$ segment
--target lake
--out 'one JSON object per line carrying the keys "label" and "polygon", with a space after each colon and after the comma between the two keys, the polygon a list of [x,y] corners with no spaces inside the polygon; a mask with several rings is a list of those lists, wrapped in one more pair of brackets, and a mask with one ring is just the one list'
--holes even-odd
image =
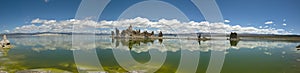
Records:
{"label": "lake", "polygon": [[119,72],[146,73],[150,72],[163,73],[172,73],[176,72],[183,73],[213,73],[217,72],[226,73],[300,73],[300,51],[297,51],[295,47],[300,44],[300,42],[281,41],[261,40],[243,40],[239,41],[219,40],[212,40],[202,41],[182,39],[145,40],[116,39],[112,39],[108,36],[94,36],[94,38],[76,38],[72,40],[72,36],[68,35],[54,36],[21,36],[16,35],[8,37],[14,47],[10,49],[0,49],[0,72],[8,72],[12,73],[17,72],[41,72],[45,73],[49,72],[60,73],[66,73],[73,72],[71,73],[100,72],[108,72],[112,73]]}

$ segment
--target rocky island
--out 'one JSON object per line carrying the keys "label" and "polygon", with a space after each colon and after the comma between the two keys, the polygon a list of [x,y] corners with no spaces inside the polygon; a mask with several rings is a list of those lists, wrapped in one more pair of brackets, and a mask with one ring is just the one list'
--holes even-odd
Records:
{"label": "rocky island", "polygon": [[229,35],[229,40],[234,41],[239,41],[240,39],[237,34],[236,32],[231,32],[230,37]]}
{"label": "rocky island", "polygon": [[112,38],[123,38],[138,39],[162,39],[163,35],[161,31],[159,33],[157,37],[156,35],[155,37],[154,32],[153,30],[150,34],[148,31],[141,32],[139,28],[139,30],[133,30],[131,24],[126,30],[122,30],[120,33],[120,30],[117,28],[115,28],[115,32],[113,31],[111,31]]}

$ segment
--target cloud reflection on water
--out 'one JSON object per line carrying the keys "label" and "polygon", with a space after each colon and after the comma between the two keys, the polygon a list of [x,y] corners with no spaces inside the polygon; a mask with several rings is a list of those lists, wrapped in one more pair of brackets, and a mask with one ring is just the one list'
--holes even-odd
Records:
{"label": "cloud reflection on water", "polygon": [[[157,40],[152,41],[148,42],[139,42],[139,44],[133,44],[131,49],[128,48],[128,40],[120,41],[122,40],[116,40],[112,41],[112,39],[107,36],[96,36],[95,40],[95,44],[97,49],[103,49],[107,50],[116,49],[120,51],[132,51],[138,53],[142,53],[147,52],[151,50],[154,50],[160,52],[177,52],[181,50],[189,51],[204,52],[210,52],[211,50],[216,51],[232,50],[247,49],[256,49],[264,51],[262,52],[250,52],[253,53],[258,53],[275,56],[279,54],[280,56],[293,59],[292,62],[296,61],[299,62],[299,59],[295,57],[289,55],[293,55],[289,50],[293,50],[293,48],[286,48],[289,47],[295,47],[293,46],[300,44],[296,42],[276,41],[239,41],[236,46],[232,46],[230,45],[230,41],[226,40],[217,40],[199,41],[201,42],[200,46],[197,40],[190,40],[168,39],[164,39],[162,43],[161,43]],[[12,41],[12,45],[19,49],[31,49],[38,52],[52,50],[89,50],[93,48],[95,47],[89,45],[94,45],[94,43],[89,40],[82,40],[82,43],[86,45],[84,46],[77,46],[81,49],[72,49],[72,36],[64,35],[62,36],[30,36],[14,37],[10,38]],[[9,63],[13,62],[14,64],[19,62],[14,62],[8,58],[2,58],[1,61],[7,61],[4,63]],[[155,68],[156,68],[156,66],[148,65],[144,67],[148,67],[150,71],[151,70]],[[271,50],[274,49],[281,52],[276,54],[277,53]],[[136,65],[135,64],[134,68],[141,68],[140,66]],[[118,41],[119,47],[120,48],[115,48],[117,43]],[[232,51],[228,51],[230,54],[230,52],[234,53]],[[281,48],[286,50],[280,50]],[[84,67],[85,69],[84,65],[79,67]],[[14,59],[15,57],[17,55],[14,55]],[[7,60],[4,59],[9,59]],[[4,66],[7,67],[9,66]]]}
{"label": "cloud reflection on water", "polygon": [[[158,43],[160,42],[157,40],[152,41],[154,42],[147,42],[136,44],[133,45],[131,51],[137,52],[138,53],[145,52],[149,51],[149,49],[156,49],[160,51],[161,52],[165,52],[169,51],[174,52],[181,50],[197,51],[206,52],[211,51],[209,50],[219,51],[223,51],[227,49],[243,49],[241,48],[250,49],[266,49],[279,48],[283,48],[287,46],[292,46],[298,44],[294,42],[273,41],[239,41],[237,45],[236,46],[232,46],[230,45],[230,41],[226,40],[219,40],[199,41],[201,42],[200,46],[197,40],[189,40],[169,39],[164,39],[162,43]],[[72,47],[71,36],[60,36],[54,37],[56,36],[47,37],[49,36],[37,37],[33,37],[29,36],[31,37],[21,38],[13,38],[11,39],[15,42],[13,44],[17,47],[24,46],[28,46],[33,48],[31,49],[37,51],[50,50],[62,49],[67,50],[75,50]],[[96,48],[101,49],[116,49],[117,45],[123,44],[121,45],[129,47],[130,46],[124,44],[128,44],[128,40],[120,41],[116,41],[115,39],[114,43],[111,38],[103,36],[96,36],[95,40]],[[93,46],[89,46],[95,44],[92,42],[88,42],[91,40],[87,40],[85,41],[81,41],[83,42],[85,46],[79,46],[80,50],[86,50],[94,48]],[[157,47],[157,48],[154,46],[164,46],[164,48],[161,48]],[[128,48],[124,49],[121,50],[131,50]],[[153,47],[149,48],[149,46]]]}

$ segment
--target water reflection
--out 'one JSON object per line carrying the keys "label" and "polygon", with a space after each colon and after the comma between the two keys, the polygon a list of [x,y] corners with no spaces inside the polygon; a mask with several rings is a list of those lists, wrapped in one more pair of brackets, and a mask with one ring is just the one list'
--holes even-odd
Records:
{"label": "water reflection", "polygon": [[230,45],[233,46],[237,46],[237,45],[239,41],[240,40],[234,41],[236,40],[230,40]]}
{"label": "water reflection", "polygon": [[[126,50],[129,50],[140,53],[141,52],[146,52],[150,49],[141,49],[146,46],[140,46],[143,44],[151,44],[155,43],[155,41],[162,44],[163,43],[165,47],[164,49],[158,49],[159,51],[164,52],[170,51],[175,52],[181,50],[199,51],[203,52],[207,52],[210,50],[218,51],[222,51],[228,49],[239,49],[243,48],[247,49],[260,48],[265,48],[269,49],[276,48],[282,48],[286,46],[294,46],[298,43],[293,42],[275,41],[237,41],[217,40],[210,40],[206,41],[194,40],[188,40],[168,39],[161,40],[145,39],[140,39],[136,40],[130,39],[112,39],[108,36],[96,36],[95,40],[95,45],[97,49],[114,49],[113,46],[120,46],[121,43],[123,46],[127,46],[129,48]],[[73,50],[72,47],[72,42],[71,36],[65,36],[55,37],[51,36],[53,37],[44,37],[16,38],[12,39],[16,45],[21,46],[25,46],[32,47],[32,50],[38,51],[49,50],[63,49],[68,50]],[[81,50],[86,50],[96,48],[90,45],[94,45],[94,43],[89,43],[90,40],[84,40],[81,42],[86,42],[84,46],[80,46],[78,47],[84,47],[79,49]],[[186,44],[190,42],[197,42],[198,46],[200,47],[195,46],[191,46],[194,44]],[[189,46],[193,48],[181,48],[180,50],[180,47],[187,47],[185,46]],[[158,48],[154,48],[152,49],[156,49]]]}
{"label": "water reflection", "polygon": [[[186,51],[191,52],[200,53],[209,57],[210,51],[224,51],[228,52],[226,55],[226,60],[224,66],[224,72],[233,73],[230,68],[235,68],[240,66],[248,68],[249,63],[252,65],[259,64],[262,62],[267,63],[271,62],[273,63],[263,68],[271,68],[269,72],[275,69],[272,68],[278,67],[274,70],[279,70],[278,66],[286,65],[290,67],[290,64],[284,63],[287,62],[293,64],[291,65],[299,64],[299,57],[294,57],[300,54],[295,54],[295,46],[299,44],[299,42],[273,41],[245,41],[243,40],[239,41],[217,40],[209,40],[205,41],[195,40],[164,39],[152,40],[154,39],[142,39],[138,40],[128,39],[112,39],[108,36],[96,36],[95,41],[95,47],[93,47],[94,43],[91,43],[91,40],[82,40],[84,46],[77,46],[81,49],[72,49],[72,36],[56,36],[46,37],[27,36],[23,37],[19,37],[11,38],[12,44],[15,45],[15,48],[9,49],[0,49],[2,56],[0,56],[0,71],[2,70],[10,72],[14,72],[22,70],[30,69],[41,70],[45,71],[49,67],[58,69],[61,72],[65,71],[70,72],[76,72],[78,67],[83,71],[89,69],[89,66],[85,66],[74,64],[73,53],[72,55],[73,50],[88,50],[93,49],[96,47],[99,58],[104,67],[105,71],[118,72],[128,72],[120,67],[119,64],[114,61],[114,57],[111,52],[114,50],[121,52],[129,52],[133,55],[138,56],[146,53],[147,54],[152,51],[156,53],[156,55],[161,54],[167,54],[166,65],[162,66],[162,68],[169,72],[171,70],[176,70],[177,66],[173,64],[179,64],[175,61],[179,60],[181,52],[179,51]],[[140,68],[147,67],[151,70],[157,67],[151,64],[146,66],[135,65],[131,67]],[[240,62],[246,62],[248,65],[238,64],[233,64],[231,63],[237,60]],[[274,63],[277,66],[272,67]],[[203,60],[202,56],[200,60]],[[252,61],[253,58],[256,61]],[[292,67],[295,68],[300,68],[298,67]],[[260,73],[258,72],[252,72],[255,73]],[[236,71],[238,73],[242,73],[237,71]]]}
{"label": "water reflection", "polygon": [[[112,43],[115,43],[115,46],[118,47],[119,47],[119,43],[120,43],[124,46],[129,46],[127,47],[131,50],[133,46],[140,46],[142,42],[143,44],[152,43],[153,44],[156,39],[129,39],[115,38],[116,39],[112,39]],[[162,39],[159,39],[159,42],[162,43]],[[113,41],[117,40],[116,41],[116,42]]]}
{"label": "water reflection", "polygon": [[0,48],[0,57],[3,56],[7,56],[9,51],[11,48]]}

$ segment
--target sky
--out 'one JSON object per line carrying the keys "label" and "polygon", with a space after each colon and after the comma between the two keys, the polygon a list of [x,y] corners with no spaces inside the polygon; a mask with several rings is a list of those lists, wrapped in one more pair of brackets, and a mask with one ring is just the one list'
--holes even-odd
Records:
{"label": "sky", "polygon": [[[224,23],[212,23],[206,22],[200,11],[198,9],[190,0],[160,0],[174,6],[184,13],[189,20],[188,22],[183,22],[179,20],[173,19],[163,18],[155,20],[141,16],[130,19],[118,20],[118,17],[123,14],[121,13],[129,7],[145,0],[112,0],[103,11],[98,21],[82,20],[78,20],[74,19],[78,8],[80,4],[81,0],[0,0],[0,33],[5,33],[22,32],[24,33],[49,31],[62,32],[70,32],[71,30],[65,28],[70,28],[71,24],[74,24],[90,26],[94,26],[99,28],[99,32],[107,32],[111,30],[105,30],[103,29],[121,26],[127,27],[129,23],[137,24],[137,27],[149,26],[148,30],[164,31],[172,33],[171,29],[168,29],[166,25],[172,26],[172,28],[176,29],[182,33],[189,32],[217,32],[226,30],[226,32],[230,32],[251,33],[274,34],[287,34],[285,33],[300,34],[300,29],[296,29],[300,26],[299,24],[300,16],[298,13],[300,13],[300,0],[216,0],[224,19]],[[206,29],[206,27],[210,27],[212,29]]]}

